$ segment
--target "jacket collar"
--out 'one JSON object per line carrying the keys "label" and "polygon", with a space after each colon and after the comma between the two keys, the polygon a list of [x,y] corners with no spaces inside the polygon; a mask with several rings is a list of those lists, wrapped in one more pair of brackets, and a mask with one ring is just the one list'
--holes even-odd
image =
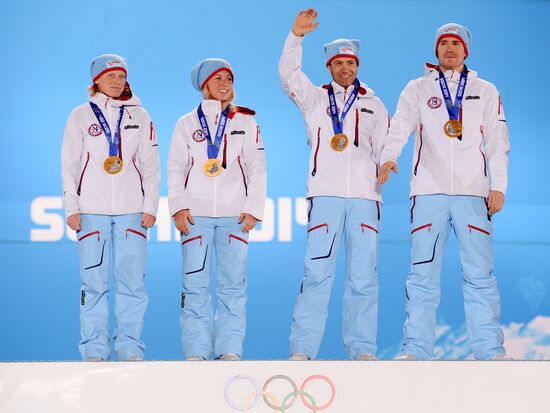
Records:
{"label": "jacket collar", "polygon": [[[345,93],[347,97],[355,87],[352,85],[347,88],[347,90],[341,86],[333,80],[329,83],[333,86],[334,91],[337,96]],[[371,97],[375,94],[373,90],[368,87],[364,82],[360,82],[361,87],[358,96],[361,97]],[[324,85],[323,88],[328,89],[328,85]]]}
{"label": "jacket collar", "polygon": [[113,108],[119,108],[122,106],[141,106],[141,101],[137,96],[133,95],[127,100],[116,100],[100,92],[97,93],[97,94],[89,98],[89,101],[97,104],[100,109]]}
{"label": "jacket collar", "polygon": [[[430,78],[439,79],[439,66],[429,63],[425,63],[425,76]],[[454,83],[458,83],[460,79],[460,72],[452,70],[447,70],[444,74],[447,82]],[[471,79],[477,77],[477,72],[468,68],[468,79]]]}
{"label": "jacket collar", "polygon": [[217,119],[221,113],[221,102],[217,100],[209,99],[203,99],[201,103],[202,110],[208,120],[213,119]]}

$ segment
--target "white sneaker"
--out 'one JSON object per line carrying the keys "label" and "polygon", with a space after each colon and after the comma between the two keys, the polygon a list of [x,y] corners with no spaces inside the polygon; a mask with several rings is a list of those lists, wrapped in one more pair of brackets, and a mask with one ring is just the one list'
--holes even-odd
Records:
{"label": "white sneaker", "polygon": [[221,355],[219,359],[219,360],[224,361],[241,361],[241,356],[237,355],[239,354],[231,353],[226,353],[222,355]]}
{"label": "white sneaker", "polygon": [[204,361],[205,359],[204,357],[200,356],[188,356],[186,359],[186,361]]}
{"label": "white sneaker", "polygon": [[297,352],[297,353],[292,354],[290,358],[288,359],[291,361],[308,361],[310,360],[309,356],[305,353],[301,352]]}
{"label": "white sneaker", "polygon": [[379,360],[373,354],[366,352],[362,353],[361,353],[354,359],[357,361],[370,361]]}
{"label": "white sneaker", "polygon": [[407,353],[405,353],[395,358],[395,360],[402,361],[413,361],[417,360],[417,357],[415,355]]}
{"label": "white sneaker", "polygon": [[511,357],[505,354],[497,354],[490,359],[492,361],[511,361],[515,360]]}
{"label": "white sneaker", "polygon": [[144,360],[143,357],[139,356],[133,356],[129,357],[126,361],[131,362],[139,362]]}
{"label": "white sneaker", "polygon": [[102,357],[98,356],[90,356],[92,357],[88,357],[86,361],[91,362],[101,362],[105,360]]}

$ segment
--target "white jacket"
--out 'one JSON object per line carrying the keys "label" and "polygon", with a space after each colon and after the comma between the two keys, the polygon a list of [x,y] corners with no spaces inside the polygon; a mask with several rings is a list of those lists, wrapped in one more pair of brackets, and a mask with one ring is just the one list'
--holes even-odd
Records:
{"label": "white jacket", "polygon": [[[307,183],[307,197],[324,196],[332,196],[350,198],[362,198],[382,202],[381,189],[377,182],[380,151],[386,138],[389,125],[388,112],[380,99],[374,96],[374,92],[363,83],[355,101],[352,105],[343,123],[343,132],[350,140],[348,147],[341,152],[334,151],[329,144],[334,133],[329,107],[328,86],[316,87],[301,70],[302,46],[303,37],[299,37],[290,32],[285,42],[279,66],[279,75],[284,90],[301,111],[307,126],[308,140],[311,150]],[[340,112],[354,86],[344,88],[332,81],[338,108]]]}
{"label": "white jacket", "polygon": [[[259,127],[253,117],[255,112],[249,109],[236,106],[229,115],[217,158],[224,168],[218,177],[208,177],[203,171],[203,163],[208,160],[207,141],[202,131],[196,109],[180,118],[176,125],[172,138],[168,163],[168,188],[169,208],[171,216],[184,209],[189,209],[193,216],[218,217],[238,216],[242,213],[247,213],[259,220],[263,219],[266,194],[266,169],[264,149],[260,134]],[[215,100],[202,100],[202,106],[212,139],[216,137],[217,123],[222,111],[220,102]]]}
{"label": "white jacket", "polygon": [[157,139],[153,124],[148,114],[141,106],[140,99],[133,95],[129,100],[113,100],[100,92],[88,100],[98,105],[109,124],[113,139],[121,105],[125,108],[121,126],[120,142],[123,164],[123,168],[118,174],[110,175],[104,169],[104,161],[109,155],[109,145],[105,135],[89,103],[83,104],[72,111],[66,125],[61,154],[62,168],[62,181],[65,211],[67,216],[77,213],[116,215],[145,212],[156,216],[159,198],[160,168]]}
{"label": "white jacket", "polygon": [[[411,185],[410,196],[434,194],[488,196],[490,190],[506,193],[507,185],[508,153],[510,148],[507,125],[500,96],[494,85],[477,77],[476,71],[469,71],[462,106],[462,120],[463,130],[462,141],[456,138],[452,139],[445,135],[443,127],[449,117],[439,84],[439,76],[436,66],[426,64],[426,72],[424,76],[409,83],[401,94],[385,145],[381,155],[381,164],[390,161],[396,161],[408,139],[409,135],[414,131],[414,155],[410,179]],[[457,71],[446,71],[445,76],[454,103],[460,75]]]}

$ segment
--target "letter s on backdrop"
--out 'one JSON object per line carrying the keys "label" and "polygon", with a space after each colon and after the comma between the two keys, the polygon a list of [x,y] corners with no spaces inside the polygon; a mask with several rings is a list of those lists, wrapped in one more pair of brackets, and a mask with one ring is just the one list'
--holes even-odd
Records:
{"label": "letter s on backdrop", "polygon": [[31,204],[31,218],[34,223],[38,225],[44,225],[48,228],[32,228],[30,235],[31,241],[48,241],[53,242],[58,241],[64,236],[64,222],[63,213],[58,211],[48,213],[47,210],[50,209],[62,210],[63,206],[63,202],[61,197],[50,197],[44,196],[35,198]]}

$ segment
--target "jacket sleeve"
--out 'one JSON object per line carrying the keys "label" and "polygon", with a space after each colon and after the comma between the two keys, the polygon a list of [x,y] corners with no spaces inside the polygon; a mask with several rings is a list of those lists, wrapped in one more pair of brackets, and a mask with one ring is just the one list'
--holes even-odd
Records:
{"label": "jacket sleeve", "polygon": [[387,140],[388,133],[390,125],[390,119],[389,114],[383,102],[379,99],[377,99],[378,105],[378,109],[376,110],[375,127],[373,138],[374,159],[380,167],[380,158],[381,152]]}
{"label": "jacket sleeve", "polygon": [[170,215],[173,216],[181,210],[190,209],[190,204],[189,195],[185,188],[185,184],[186,174],[189,173],[190,163],[190,154],[186,138],[181,119],[176,125],[172,137],[167,167],[168,173],[168,198]]}
{"label": "jacket sleeve", "polygon": [[161,175],[160,170],[160,162],[157,138],[153,123],[146,111],[145,118],[142,127],[138,152],[141,166],[144,196],[143,212],[156,216],[158,207]]}
{"label": "jacket sleeve", "polygon": [[403,148],[407,142],[410,135],[416,128],[420,117],[417,93],[413,82],[409,82],[401,94],[398,102],[396,112],[392,119],[388,134],[380,158],[381,165],[389,161],[396,162],[401,153]]}
{"label": "jacket sleeve", "polygon": [[64,208],[67,217],[80,212],[77,190],[79,182],[79,173],[81,168],[83,144],[81,132],[76,119],[76,112],[72,111],[67,122],[64,135],[61,152],[61,170]]}
{"label": "jacket sleeve", "polygon": [[301,71],[302,53],[302,43],[304,38],[297,36],[291,30],[285,42],[281,58],[279,64],[279,76],[284,91],[294,102],[301,111],[303,115],[314,105],[317,93],[317,89],[305,74]]}
{"label": "jacket sleeve", "polygon": [[490,190],[500,192],[506,194],[508,179],[508,153],[510,149],[509,137],[507,124],[500,95],[497,90],[493,87],[484,113],[483,132],[485,140],[491,181]]}
{"label": "jacket sleeve", "polygon": [[243,148],[244,168],[247,185],[247,194],[244,206],[244,210],[242,212],[250,214],[260,221],[263,219],[265,205],[267,181],[265,153],[259,127],[252,117],[247,124]]}

